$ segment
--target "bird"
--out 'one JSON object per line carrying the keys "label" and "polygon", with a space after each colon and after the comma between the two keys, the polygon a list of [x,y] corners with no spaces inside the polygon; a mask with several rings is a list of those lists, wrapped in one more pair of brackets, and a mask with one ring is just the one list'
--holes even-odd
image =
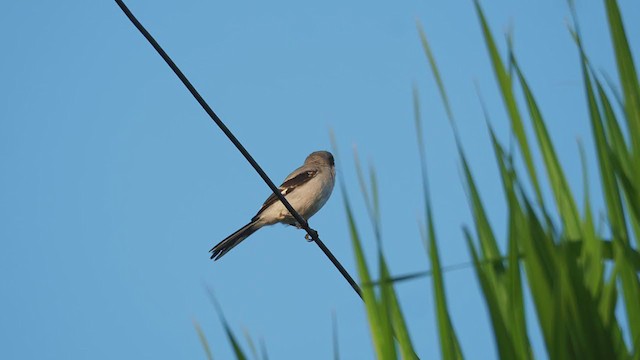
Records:
{"label": "bird", "polygon": [[[330,197],[335,183],[335,164],[333,155],[327,151],[315,151],[306,157],[304,164],[289,174],[278,189],[291,205],[306,221],[320,210]],[[281,223],[301,228],[300,224],[296,221],[276,195],[272,193],[249,223],[239,229],[210,249],[211,259],[218,260],[236,246],[259,229],[265,226]]]}

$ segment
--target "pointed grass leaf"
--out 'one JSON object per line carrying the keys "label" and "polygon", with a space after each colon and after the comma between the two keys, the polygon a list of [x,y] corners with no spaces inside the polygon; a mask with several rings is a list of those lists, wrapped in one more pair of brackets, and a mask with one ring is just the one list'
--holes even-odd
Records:
{"label": "pointed grass leaf", "polygon": [[453,114],[447,94],[434,56],[421,23],[418,20],[417,27],[423,49],[428,60],[430,67],[432,73],[436,82],[444,107],[451,125],[455,128],[455,123]]}
{"label": "pointed grass leaf", "polygon": [[207,287],[208,294],[211,301],[221,321],[229,342],[231,345],[237,360],[246,360],[247,358],[226,319],[220,305],[215,297],[212,288]]}
{"label": "pointed grass leaf", "polygon": [[435,233],[432,216],[428,183],[426,157],[426,152],[422,135],[422,122],[417,90],[414,86],[413,96],[414,102],[414,116],[421,170],[427,230],[420,226],[420,230],[421,236],[426,246],[431,265],[433,289],[436,306],[436,315],[438,327],[442,359],[449,360],[457,360],[463,358],[462,351],[450,318],[446,301],[443,276],[436,244]]}
{"label": "pointed grass leaf", "polygon": [[582,64],[582,70],[593,133],[594,134],[602,182],[603,192],[605,197],[608,219],[613,234],[614,254],[622,284],[622,290],[625,301],[625,308],[629,321],[629,326],[632,336],[640,336],[640,309],[636,304],[640,296],[640,282],[631,262],[626,249],[629,245],[629,238],[619,188],[611,155],[612,151],[607,141],[598,102],[594,93],[588,61],[581,44],[579,36],[576,39],[581,56]]}
{"label": "pointed grass leaf", "polygon": [[332,337],[333,359],[336,360],[340,360],[339,342],[338,337],[338,332],[337,317],[335,311],[333,311],[332,314]]}
{"label": "pointed grass leaf", "polygon": [[444,286],[444,281],[441,269],[440,261],[435,238],[435,233],[429,209],[427,209],[427,230],[421,232],[424,240],[426,243],[433,273],[432,279],[436,308],[436,316],[438,325],[442,359],[449,360],[457,360],[463,358],[462,351],[456,334],[451,321],[447,304]]}
{"label": "pointed grass leaf", "polygon": [[351,207],[349,202],[344,184],[342,184],[343,201],[347,215],[348,225],[358,271],[360,283],[365,285],[362,288],[362,293],[368,319],[373,344],[378,358],[383,359],[387,359],[394,358],[395,351],[394,346],[393,337],[389,338],[387,333],[385,332],[383,323],[386,319],[381,316],[379,306],[373,286],[371,285],[371,278],[360,239]]}
{"label": "pointed grass leaf", "polygon": [[584,218],[581,225],[583,237],[580,242],[581,246],[581,263],[583,264],[585,273],[585,279],[592,295],[596,296],[602,289],[604,278],[604,266],[603,247],[602,242],[597,235],[593,219],[591,202],[588,189],[589,185],[585,151],[581,142],[579,142],[580,158],[581,160],[584,192],[583,196],[584,210],[583,208]]}
{"label": "pointed grass leaf", "polygon": [[199,324],[194,320],[193,323],[195,329],[198,335],[200,342],[203,347],[206,356],[208,360],[213,360],[213,356],[209,346],[209,344],[203,331]]}
{"label": "pointed grass leaf", "polygon": [[253,340],[248,331],[249,330],[244,329],[243,332],[248,345],[252,355],[254,359],[258,359],[258,354],[257,349]]}
{"label": "pointed grass leaf", "polygon": [[262,360],[267,360],[269,359],[267,350],[266,345],[263,339],[261,339],[260,343],[262,358]]}
{"label": "pointed grass leaf", "polygon": [[[474,180],[465,157],[459,148],[459,154],[462,164],[464,177],[467,188],[467,194],[474,219],[475,225],[484,259],[493,259],[500,258],[501,256],[493,230],[491,226]],[[502,263],[495,263],[495,269],[499,272],[504,272],[504,267]]]}
{"label": "pointed grass leaf", "polygon": [[558,212],[563,220],[564,228],[569,239],[577,239],[581,237],[578,211],[570,188],[568,184],[545,124],[540,110],[529,86],[515,58],[512,55],[511,62],[520,82],[526,101],[533,126],[544,161],[552,190],[555,196]]}
{"label": "pointed grass leaf", "polygon": [[537,172],[534,164],[528,140],[512,87],[512,83],[511,78],[500,57],[498,49],[490,30],[486,19],[478,0],[474,0],[474,4],[479,18],[482,31],[490,58],[507,112],[511,122],[512,130],[518,142],[530,180],[532,184],[539,204],[543,206],[544,203],[540,186],[538,180]]}
{"label": "pointed grass leaf", "polygon": [[608,22],[615,54],[619,78],[623,91],[625,110],[628,128],[631,138],[635,168],[634,175],[636,178],[640,178],[640,86],[631,51],[627,38],[619,8],[616,0],[605,0]]}
{"label": "pointed grass leaf", "polygon": [[465,226],[464,231],[465,237],[473,259],[476,272],[489,313],[491,319],[496,345],[501,359],[514,359],[518,358],[515,346],[509,332],[508,326],[506,322],[507,319],[503,316],[504,303],[500,298],[495,287],[496,281],[493,281],[489,278],[496,275],[491,267],[487,268],[481,262],[469,231]]}
{"label": "pointed grass leaf", "polygon": [[382,253],[379,254],[380,264],[381,291],[388,304],[394,332],[398,341],[400,350],[401,358],[406,360],[411,359],[418,359],[412,344],[408,329],[395,291],[393,285],[387,264]]}
{"label": "pointed grass leaf", "polygon": [[509,311],[507,322],[510,334],[512,336],[515,349],[520,358],[532,359],[533,357],[527,331],[520,264],[520,251],[519,239],[526,230],[525,219],[522,210],[516,201],[515,194],[510,195],[509,212],[509,220],[510,224],[509,228],[508,263],[507,279],[506,283],[508,298],[506,305]]}
{"label": "pointed grass leaf", "polygon": [[539,323],[550,357],[554,359],[554,354],[561,351],[558,346],[559,337],[562,332],[557,323],[558,317],[559,305],[555,303],[554,293],[554,284],[556,273],[555,255],[553,242],[548,238],[528,201],[525,197],[523,210],[525,219],[519,243],[524,254],[524,267]]}

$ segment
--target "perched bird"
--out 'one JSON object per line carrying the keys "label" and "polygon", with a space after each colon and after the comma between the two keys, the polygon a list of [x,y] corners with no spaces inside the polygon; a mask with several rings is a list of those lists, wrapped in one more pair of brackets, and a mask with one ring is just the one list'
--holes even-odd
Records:
{"label": "perched bird", "polygon": [[[332,192],[335,181],[335,168],[333,155],[326,151],[317,151],[309,155],[302,166],[292,172],[279,187],[279,190],[296,211],[306,220],[315,214],[328,200]],[[245,239],[259,229],[265,226],[280,223],[301,227],[275,194],[271,194],[250,222],[223,240],[211,249],[211,259],[218,260]]]}

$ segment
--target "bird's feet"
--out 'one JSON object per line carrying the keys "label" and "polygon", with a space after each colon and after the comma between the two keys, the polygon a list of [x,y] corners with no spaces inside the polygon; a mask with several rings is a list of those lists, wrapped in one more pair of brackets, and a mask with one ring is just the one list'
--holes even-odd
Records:
{"label": "bird's feet", "polygon": [[[310,228],[310,231],[313,235],[312,237],[309,233],[305,234],[305,238],[308,242],[312,242],[314,241],[313,239],[314,235],[316,238],[318,238],[318,232],[313,229]],[[297,223],[291,224],[288,225],[294,226],[298,229],[304,229],[301,225],[296,222]]]}
{"label": "bird's feet", "polygon": [[[312,242],[314,241],[313,236],[312,238],[308,232],[305,236],[305,238],[308,242]],[[314,236],[314,237],[318,238],[318,232],[312,229],[310,229],[310,230]]]}

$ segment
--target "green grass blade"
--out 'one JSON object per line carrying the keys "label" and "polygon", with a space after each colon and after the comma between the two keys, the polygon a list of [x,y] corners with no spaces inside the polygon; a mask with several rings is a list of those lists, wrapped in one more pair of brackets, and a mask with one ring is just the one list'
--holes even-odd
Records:
{"label": "green grass blade", "polygon": [[[381,295],[378,304],[383,327],[384,338],[397,338],[401,353],[403,359],[416,359],[418,358],[413,349],[404,318],[402,314],[392,282],[390,280],[390,276],[387,264],[382,253],[382,242],[380,228],[381,221],[376,173],[372,165],[369,168],[369,174],[371,194],[369,195],[368,189],[357,153],[354,150],[354,156],[358,178],[361,190],[366,203],[367,211],[373,226],[378,246],[378,253],[380,277],[380,291]],[[394,358],[396,355],[394,345],[392,348]]]}
{"label": "green grass blade", "polygon": [[420,229],[422,238],[426,245],[431,264],[432,278],[436,308],[436,316],[438,325],[442,359],[448,360],[453,359],[462,359],[463,357],[461,348],[450,318],[447,305],[441,266],[436,244],[435,231],[433,224],[430,201],[427,172],[426,157],[426,152],[422,136],[422,122],[417,90],[415,86],[413,91],[415,123],[422,178],[425,211],[427,227],[426,232],[421,225]]}
{"label": "green grass blade", "polygon": [[632,176],[631,155],[629,151],[619,123],[616,116],[611,103],[600,81],[594,78],[599,100],[602,106],[606,127],[606,134],[608,137],[608,141],[612,148],[613,156],[619,163],[627,176]]}
{"label": "green grass blade", "polygon": [[232,331],[225,317],[220,305],[214,295],[212,290],[209,288],[207,288],[210,300],[213,304],[216,311],[221,321],[229,342],[232,347],[237,360],[246,360],[247,358],[242,349],[240,345]]}
{"label": "green grass blade", "polygon": [[494,131],[490,125],[488,125],[489,130],[495,157],[499,169],[504,192],[507,198],[508,203],[511,196],[515,196],[512,175],[507,168],[506,163],[506,155],[503,148],[500,144],[496,136]]}
{"label": "green grass blade", "polygon": [[515,58],[511,55],[511,62],[522,88],[526,101],[533,126],[544,161],[552,190],[555,196],[557,208],[564,225],[564,229],[569,239],[581,239],[579,215],[574,198],[556,154],[554,147],[548,132],[539,108],[531,90]]}
{"label": "green grass blade", "polygon": [[[637,207],[633,213],[632,224],[636,237],[636,246],[640,248],[640,209],[640,189],[636,186],[634,192],[628,184],[640,184],[640,85],[631,50],[627,38],[619,7],[616,0],[605,0],[608,22],[615,53],[619,79],[622,86],[626,119],[632,149],[630,168],[626,177],[630,179],[625,185],[626,194],[628,203]],[[640,337],[640,328],[635,335]],[[624,169],[624,163],[620,166]]]}
{"label": "green grass blade", "polygon": [[614,237],[613,241],[615,258],[618,265],[624,298],[626,312],[632,337],[640,336],[640,310],[636,303],[640,297],[640,282],[633,268],[628,252],[629,240],[623,207],[615,174],[615,170],[611,155],[612,151],[607,141],[598,105],[592,85],[588,62],[581,45],[580,38],[576,37],[582,60],[582,70],[593,133],[595,140],[605,201],[607,205],[607,213],[610,227]]}
{"label": "green grass blade", "polygon": [[374,216],[376,227],[377,237],[381,238],[381,214],[378,189],[377,181],[377,177],[373,165],[371,165],[369,169],[372,196],[372,200],[374,212]]}
{"label": "green grass blade", "polygon": [[[570,273],[570,264],[571,258],[567,255],[566,247],[557,249],[564,250],[558,252],[557,270],[558,268],[556,291],[561,295],[555,300],[560,302],[560,308],[563,313],[563,327],[566,332],[568,340],[566,344],[571,348],[571,353],[578,359],[591,359],[595,360],[591,352],[592,348],[589,343],[585,335],[586,326],[587,320],[581,316],[578,302],[572,286],[573,284]],[[577,321],[576,324],[571,322]]]}
{"label": "green grass blade", "polygon": [[396,293],[393,287],[393,282],[390,282],[391,278],[387,264],[382,253],[379,254],[381,275],[381,291],[388,304],[394,332],[399,343],[401,358],[404,359],[418,359],[418,357],[415,353],[402,311],[399,304]]}
{"label": "green grass blade", "polygon": [[600,298],[599,311],[604,325],[610,330],[612,335],[616,353],[621,354],[629,353],[625,344],[621,327],[620,327],[615,316],[615,311],[617,303],[618,292],[617,289],[617,280],[618,274],[617,267],[614,266],[613,270],[611,271],[610,280],[603,288],[602,294]]}
{"label": "green grass blade", "polygon": [[438,325],[442,360],[463,359],[462,351],[456,334],[451,321],[447,305],[444,283],[439,256],[436,243],[436,238],[430,211],[428,209],[427,214],[427,232],[422,231],[423,238],[426,242],[433,274],[432,278],[434,294],[436,305],[436,314]]}
{"label": "green grass blade", "polygon": [[397,354],[394,340],[394,332],[392,315],[391,304],[391,294],[393,291],[391,283],[388,281],[388,276],[384,274],[383,261],[381,250],[379,248],[378,253],[378,261],[380,278],[383,279],[379,292],[380,294],[378,304],[378,310],[380,315],[382,328],[381,330],[385,339],[390,339],[392,346],[389,346],[385,359],[397,359]]}
{"label": "green grass blade", "polygon": [[[360,282],[372,340],[377,358],[382,359],[391,359],[395,358],[395,345],[392,331],[389,319],[385,312],[387,305],[383,303],[384,299],[378,300],[376,294],[371,278],[366,260],[347,193],[346,186],[342,178],[338,178],[342,194],[347,217],[350,235]],[[337,143],[334,135],[331,131],[330,135],[332,146],[336,159],[339,159],[339,153]],[[366,194],[366,186],[364,190]]]}
{"label": "green grass blade", "polygon": [[640,298],[640,281],[637,273],[631,264],[631,260],[633,249],[626,243],[614,240],[614,251],[615,261],[618,266],[622,288],[622,292],[624,299],[624,303],[631,335],[632,338],[640,337],[640,307],[637,305]]}
{"label": "green grass blade", "polygon": [[585,280],[592,295],[598,295],[602,288],[604,279],[603,250],[602,242],[597,235],[593,219],[591,202],[588,189],[589,185],[586,158],[585,152],[581,142],[579,142],[580,157],[582,166],[583,184],[584,191],[583,198],[584,207],[583,212],[582,231],[583,237],[581,242],[582,246],[581,253],[581,263],[583,264],[585,273]]}
{"label": "green grass blade", "polygon": [[515,171],[505,161],[506,157],[503,148],[499,143],[492,129],[490,127],[490,133],[494,150],[495,158],[498,163],[503,183],[503,189],[507,197],[509,213],[509,231],[508,235],[509,243],[508,255],[507,288],[508,300],[507,304],[509,309],[508,322],[516,351],[521,357],[530,359],[533,357],[527,331],[526,320],[524,314],[524,302],[522,290],[522,286],[520,266],[520,259],[521,245],[519,245],[519,239],[526,235],[526,231],[525,218],[522,209],[517,200],[514,183],[516,179]]}
{"label": "green grass blade", "polygon": [[236,359],[241,360],[246,360],[247,358],[237,340],[233,334],[229,326],[225,322],[225,331],[227,335],[228,339],[232,346]]}
{"label": "green grass blade", "polygon": [[448,97],[445,90],[444,84],[440,75],[436,62],[435,58],[432,52],[428,41],[426,35],[420,22],[418,20],[417,27],[423,49],[427,58],[433,75],[435,80],[443,103],[449,120],[451,124],[455,128],[454,116],[452,111]]}
{"label": "green grass blade", "polygon": [[340,360],[339,342],[338,339],[338,332],[337,317],[335,311],[333,311],[332,314],[332,337],[333,359],[336,360]]}
{"label": "green grass blade", "polygon": [[[519,232],[520,228],[517,215],[520,211],[514,190],[515,173],[505,164],[506,156],[494,133],[489,124],[486,112],[485,114],[492,141],[495,157],[500,171],[503,187],[509,206],[509,252],[508,259],[509,265],[506,273],[495,271],[496,264],[486,265],[488,259],[480,260],[474,247],[470,248],[473,256],[477,275],[482,287],[486,302],[490,312],[501,358],[511,358],[517,355],[520,358],[532,358],[524,315],[524,308],[519,266],[520,255],[516,240],[520,236]],[[467,234],[467,242],[472,246],[471,237]],[[507,276],[504,280],[500,278]]]}
{"label": "green grass blade", "polygon": [[372,197],[370,197],[367,187],[364,174],[358,155],[357,151],[354,147],[354,162],[358,181],[364,200],[366,209],[373,227],[374,228],[374,232],[378,246],[382,245],[381,244],[380,219],[378,215],[379,211],[378,209],[379,203],[378,204],[376,184],[374,180],[372,183]]}
{"label": "green grass blade", "polygon": [[474,267],[481,287],[484,298],[489,310],[489,314],[492,322],[494,335],[499,355],[501,359],[514,359],[518,358],[516,350],[509,332],[508,326],[502,313],[505,308],[504,303],[500,298],[495,287],[496,281],[490,278],[496,274],[481,263],[473,242],[472,238],[466,226],[464,232],[474,263]]}
{"label": "green grass blade", "polygon": [[243,332],[248,345],[252,355],[254,359],[258,359],[258,354],[257,349],[253,340],[248,331],[249,330],[244,329]]}
{"label": "green grass blade", "polygon": [[202,345],[208,360],[213,360],[213,356],[209,346],[208,342],[204,333],[199,324],[194,319],[193,324],[195,329],[198,335],[201,345]]}
{"label": "green grass blade", "polygon": [[616,280],[618,275],[618,271],[616,265],[611,272],[610,279],[606,285],[603,289],[603,294],[601,300],[600,307],[600,311],[603,321],[606,325],[610,324],[615,321],[615,311],[617,304],[618,293],[617,292],[617,284]]}
{"label": "green grass blade", "polygon": [[536,216],[528,200],[524,198],[524,215],[526,220],[522,222],[523,228],[519,242],[522,247],[521,251],[525,254],[524,265],[536,312],[548,352],[551,358],[559,350],[556,342],[562,334],[556,324],[558,307],[554,302],[554,293],[553,286],[557,272],[553,240],[550,240]]}
{"label": "green grass blade", "polygon": [[635,162],[635,174],[636,178],[640,178],[640,86],[632,55],[627,38],[619,8],[616,0],[605,0],[609,26],[616,57],[619,79],[622,86],[624,99],[626,118],[629,132],[631,139]]}
{"label": "green grass blade", "polygon": [[379,306],[373,287],[371,285],[371,279],[359,236],[350,204],[347,195],[345,186],[341,183],[344,204],[347,215],[349,229],[360,281],[362,285],[362,292],[370,328],[372,339],[377,357],[381,359],[387,359],[394,358],[395,351],[394,346],[393,337],[389,338],[385,332],[383,322],[385,319],[381,317]]}
{"label": "green grass blade", "polygon": [[262,360],[267,360],[269,359],[267,350],[266,345],[263,339],[261,339],[260,343],[262,358]]}
{"label": "green grass blade", "polygon": [[632,181],[633,173],[632,154],[629,153],[618,122],[610,102],[600,82],[596,79],[594,79],[598,94],[598,98],[602,106],[610,147],[610,152],[611,162],[618,179],[622,185],[622,189],[625,195],[626,205],[629,210],[629,219],[636,235],[636,245],[640,247],[640,186],[637,181]]}
{"label": "green grass blade", "polygon": [[423,190],[424,203],[425,209],[428,205],[430,200],[427,171],[426,158],[426,151],[423,138],[421,111],[419,100],[419,96],[417,88],[414,86],[413,91],[414,123],[417,137],[418,151],[420,162],[421,177]]}
{"label": "green grass blade", "polygon": [[532,184],[539,204],[543,206],[544,203],[540,186],[538,180],[537,172],[533,162],[533,158],[531,154],[530,148],[522,120],[514,95],[511,78],[500,57],[498,50],[479,2],[476,0],[474,2],[481,25],[482,30],[496,78],[501,91],[502,97],[510,119],[513,132],[518,142],[530,180]]}
{"label": "green grass blade", "polygon": [[[458,151],[461,159],[463,169],[463,173],[467,189],[470,205],[473,215],[476,229],[482,251],[483,258],[488,259],[496,259],[501,257],[501,256],[494,233],[489,221],[477,188],[466,159],[461,150]],[[504,266],[501,264],[495,264],[496,271],[504,272]]]}
{"label": "green grass blade", "polygon": [[520,266],[520,250],[519,239],[523,236],[522,233],[526,231],[526,227],[523,223],[525,220],[520,207],[516,200],[515,194],[510,194],[509,214],[509,240],[508,253],[509,257],[506,284],[508,294],[506,303],[509,311],[507,322],[516,352],[520,358],[532,359],[533,357],[527,331],[522,283],[522,278]]}

